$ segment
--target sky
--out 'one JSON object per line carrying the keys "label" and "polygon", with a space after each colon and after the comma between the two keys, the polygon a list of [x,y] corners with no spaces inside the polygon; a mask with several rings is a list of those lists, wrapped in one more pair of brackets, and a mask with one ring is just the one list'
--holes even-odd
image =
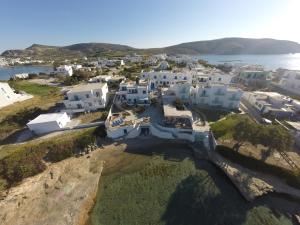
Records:
{"label": "sky", "polygon": [[140,48],[161,47],[192,41],[207,40],[228,37],[271,38],[295,41],[300,43],[300,31],[299,27],[300,17],[300,0],[165,0],[55,0],[0,0],[0,52],[9,49],[22,49],[28,47],[34,43],[60,46],[88,42],[100,42],[122,44]]}

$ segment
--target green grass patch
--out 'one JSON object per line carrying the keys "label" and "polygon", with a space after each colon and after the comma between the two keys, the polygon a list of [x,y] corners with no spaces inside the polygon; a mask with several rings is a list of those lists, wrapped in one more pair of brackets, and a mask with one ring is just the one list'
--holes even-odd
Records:
{"label": "green grass patch", "polygon": [[224,146],[217,146],[216,151],[226,158],[233,162],[238,164],[251,170],[269,174],[274,176],[279,177],[284,180],[287,184],[296,188],[300,189],[300,174],[296,172],[291,171],[278,166],[272,165],[266,163],[261,160],[256,159],[252,157],[246,156],[236,151],[235,151],[231,148]]}
{"label": "green grass patch", "polygon": [[52,86],[47,85],[43,85],[30,82],[26,81],[10,81],[9,84],[11,87],[18,91],[24,91],[29,94],[33,95],[42,96],[46,96],[54,94],[58,93],[60,89],[61,88]]}
{"label": "green grass patch", "polygon": [[244,117],[248,117],[247,115],[243,115],[233,114],[234,115],[229,115],[226,119],[218,121],[218,122],[211,124],[211,128],[216,138],[228,139],[232,139],[234,128],[238,122],[242,120]]}
{"label": "green grass patch", "polygon": [[[279,213],[275,215],[270,209],[264,206],[252,206],[244,201],[239,194],[228,181],[222,173],[211,165],[204,163],[204,165],[197,168],[192,160],[188,159],[181,161],[171,161],[165,160],[160,157],[153,157],[131,170],[127,167],[123,173],[118,172],[106,174],[101,177],[100,186],[96,203],[91,213],[90,222],[91,225],[117,225],[147,224],[194,225],[199,224],[206,225],[223,224],[238,225],[242,224],[253,225],[259,224],[280,225],[292,225],[291,221]],[[129,165],[134,166],[136,163],[128,161]]]}

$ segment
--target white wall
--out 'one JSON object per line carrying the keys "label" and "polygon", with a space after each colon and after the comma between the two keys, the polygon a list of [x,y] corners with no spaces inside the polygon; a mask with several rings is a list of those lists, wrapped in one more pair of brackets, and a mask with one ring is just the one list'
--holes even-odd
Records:
{"label": "white wall", "polygon": [[48,122],[37,124],[27,124],[27,127],[33,132],[39,135],[42,134],[49,133],[51,132],[60,130],[60,127],[56,121],[50,121],[52,122]]}

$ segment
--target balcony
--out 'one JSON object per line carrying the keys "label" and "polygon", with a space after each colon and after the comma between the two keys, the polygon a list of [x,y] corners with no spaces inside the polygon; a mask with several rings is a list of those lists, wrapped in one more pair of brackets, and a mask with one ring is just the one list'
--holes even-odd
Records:
{"label": "balcony", "polygon": [[223,96],[226,94],[220,91],[218,91],[214,93],[216,94],[214,95]]}

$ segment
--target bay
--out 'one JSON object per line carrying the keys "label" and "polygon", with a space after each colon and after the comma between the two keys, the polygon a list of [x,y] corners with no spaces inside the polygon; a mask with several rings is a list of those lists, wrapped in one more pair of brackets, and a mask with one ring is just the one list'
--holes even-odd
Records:
{"label": "bay", "polygon": [[12,75],[22,73],[49,73],[53,71],[53,68],[50,66],[15,66],[11,67],[0,67],[0,80],[9,80]]}
{"label": "bay", "polygon": [[300,70],[300,53],[296,53],[298,54],[291,54],[269,55],[202,55],[196,56],[200,59],[206,60],[207,61],[212,64],[217,64],[230,63],[235,64],[239,63],[246,64],[256,64],[263,65],[266,69],[271,70],[275,70],[279,68],[281,68],[293,70]]}

